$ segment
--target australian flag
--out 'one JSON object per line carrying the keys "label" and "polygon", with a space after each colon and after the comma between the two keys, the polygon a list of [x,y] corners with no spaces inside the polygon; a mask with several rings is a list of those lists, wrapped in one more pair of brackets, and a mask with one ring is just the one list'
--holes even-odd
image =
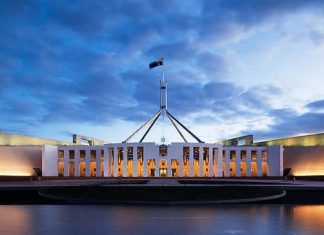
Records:
{"label": "australian flag", "polygon": [[155,67],[163,65],[163,58],[160,59],[155,61],[153,61],[153,62],[149,64],[149,68],[151,69]]}

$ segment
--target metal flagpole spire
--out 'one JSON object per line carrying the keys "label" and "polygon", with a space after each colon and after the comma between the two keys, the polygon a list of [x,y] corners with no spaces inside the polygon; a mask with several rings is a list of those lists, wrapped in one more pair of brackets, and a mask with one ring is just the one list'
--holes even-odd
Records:
{"label": "metal flagpole spire", "polygon": [[[148,65],[150,69],[154,68],[158,66],[163,66],[162,71],[162,78],[160,81],[160,109],[158,113],[157,113],[146,122],[131,135],[124,141],[122,142],[126,143],[137,133],[141,130],[144,129],[149,123],[149,126],[142,137],[139,142],[142,142],[162,113],[163,121],[163,123],[165,118],[165,114],[170,120],[172,124],[175,128],[181,137],[186,143],[187,141],[185,137],[181,132],[179,128],[179,127],[180,126],[195,139],[200,143],[204,143],[196,136],[178,120],[167,110],[167,82],[165,79],[165,73],[164,60],[165,59],[161,58],[158,60],[154,61]],[[163,127],[163,132],[162,143],[165,141],[164,136],[164,125]],[[177,124],[179,125],[178,127]]]}

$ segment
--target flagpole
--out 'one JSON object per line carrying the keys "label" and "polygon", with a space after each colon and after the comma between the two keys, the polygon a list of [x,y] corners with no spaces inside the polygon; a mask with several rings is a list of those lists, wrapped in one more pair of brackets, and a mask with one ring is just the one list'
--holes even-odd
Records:
{"label": "flagpole", "polygon": [[162,67],[163,65],[162,72],[162,83],[165,88],[164,91],[164,97],[161,99],[164,99],[165,104],[164,104],[165,106],[162,111],[162,121],[163,119],[162,128],[162,135],[161,142],[164,143],[165,141],[165,136],[164,138],[165,132],[164,134],[165,130],[165,117],[164,119],[166,112],[166,93],[167,89],[166,91],[165,75],[165,62],[163,57],[161,58],[162,60]]}
{"label": "flagpole", "polygon": [[164,75],[165,67],[164,69],[165,63],[163,58],[162,56],[163,65],[162,63],[163,67],[162,78],[163,83],[164,81]]}

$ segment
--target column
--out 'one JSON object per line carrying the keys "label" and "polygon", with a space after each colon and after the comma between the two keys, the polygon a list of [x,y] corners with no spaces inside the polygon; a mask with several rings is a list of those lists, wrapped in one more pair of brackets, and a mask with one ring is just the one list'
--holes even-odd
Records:
{"label": "column", "polygon": [[134,146],[133,149],[133,177],[137,177],[137,147]]}
{"label": "column", "polygon": [[152,159],[154,160],[155,172],[155,176],[153,177],[159,177],[159,159],[158,158],[154,158],[156,159]]}
{"label": "column", "polygon": [[114,164],[113,168],[114,166],[114,173],[113,171],[114,177],[118,177],[118,148],[116,147],[113,148],[114,152],[113,153]]}
{"label": "column", "polygon": [[104,177],[107,177],[111,175],[111,168],[109,158],[109,149],[106,145],[104,148]]}
{"label": "column", "polygon": [[213,150],[210,146],[209,149],[209,157],[208,155],[209,159],[209,177],[212,177],[213,175],[214,164],[213,155]]}
{"label": "column", "polygon": [[86,177],[90,177],[90,156],[91,158],[90,154],[90,150],[89,148],[85,150],[85,162],[86,170],[85,175]]}
{"label": "column", "polygon": [[241,163],[240,165],[241,161],[240,156],[241,150],[236,149],[235,151],[236,157],[235,156],[236,160],[236,171],[235,175],[236,177],[240,177],[241,175]]}
{"label": "column", "polygon": [[225,150],[225,169],[226,167],[225,172],[225,177],[229,177],[230,175],[230,150],[226,149],[228,150]]}
{"label": "column", "polygon": [[246,155],[247,153],[246,160],[247,166],[246,164],[247,170],[247,176],[250,177],[251,175],[251,149],[249,148],[250,149],[246,149]]}
{"label": "column", "polygon": [[167,161],[167,177],[172,177],[171,172],[171,161],[173,160],[169,159]]}
{"label": "column", "polygon": [[143,156],[143,173],[144,177],[147,177],[147,161],[144,155]]}
{"label": "column", "polygon": [[190,171],[189,176],[192,177],[193,177],[193,166],[194,162],[193,157],[193,148],[191,145],[189,148],[189,173]]}
{"label": "column", "polygon": [[202,177],[203,175],[203,170],[204,166],[203,161],[203,147],[199,147],[199,176]]}
{"label": "column", "polygon": [[68,149],[64,149],[64,174],[65,178],[67,176],[69,176],[69,151]]}
{"label": "column", "polygon": [[101,171],[101,149],[97,149],[96,152],[96,177],[101,177],[102,172]]}
{"label": "column", "polygon": [[217,169],[216,176],[220,177],[224,176],[222,174],[222,165],[223,167],[222,162],[223,164],[222,155],[222,151],[223,151],[222,147],[221,147],[217,149],[217,162],[216,160],[217,164]]}
{"label": "column", "polygon": [[127,172],[128,154],[127,147],[123,147],[123,168],[122,166],[123,170],[122,168],[123,173],[123,177],[127,177]]}
{"label": "column", "polygon": [[80,175],[80,151],[79,149],[75,149],[75,153],[74,166],[74,176],[79,177]]}
{"label": "column", "polygon": [[183,157],[181,157],[177,160],[179,160],[179,172],[180,170],[179,175],[181,177],[183,177],[184,173],[183,175],[184,168],[184,164]]}
{"label": "column", "polygon": [[257,176],[261,177],[262,175],[262,150],[259,148],[257,151]]}

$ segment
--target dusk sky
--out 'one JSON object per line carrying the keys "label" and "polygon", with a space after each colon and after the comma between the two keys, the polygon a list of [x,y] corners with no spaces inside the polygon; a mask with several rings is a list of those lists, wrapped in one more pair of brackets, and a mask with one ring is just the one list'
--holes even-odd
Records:
{"label": "dusk sky", "polygon": [[163,0],[139,1],[133,0],[99,1],[89,0],[49,1],[1,0],[0,8],[0,131],[56,139],[71,140],[71,134],[76,133],[113,142],[121,142],[159,109],[159,80],[162,74],[162,66],[150,70],[147,64],[161,57],[165,58],[165,76],[168,82],[168,110],[204,141],[213,142],[242,135],[253,134],[256,140],[262,140],[324,131],[324,1],[298,0],[255,0],[243,1],[233,0],[179,1]]}

